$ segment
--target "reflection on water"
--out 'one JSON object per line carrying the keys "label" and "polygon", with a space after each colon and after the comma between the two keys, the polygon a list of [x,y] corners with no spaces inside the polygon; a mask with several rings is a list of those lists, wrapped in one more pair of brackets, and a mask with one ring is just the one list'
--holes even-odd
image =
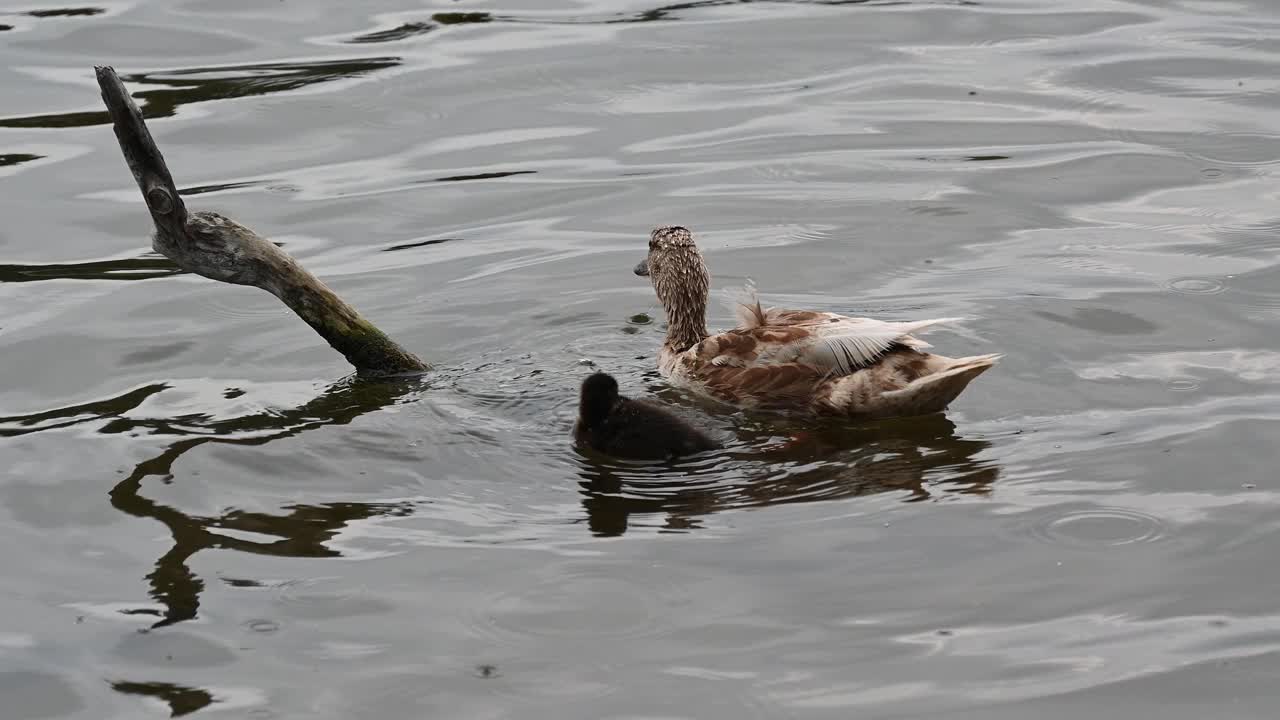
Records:
{"label": "reflection on water", "polygon": [[[153,597],[164,609],[154,628],[196,618],[204,583],[188,566],[192,556],[204,549],[230,549],[248,553],[294,557],[331,557],[340,554],[325,544],[352,522],[378,516],[406,515],[412,511],[412,503],[335,503],[287,506],[281,515],[233,510],[216,515],[192,515],[144,496],[144,479],[157,476],[166,482],[173,480],[173,464],[188,452],[207,443],[243,446],[261,445],[319,427],[348,424],[362,415],[382,409],[427,387],[420,379],[372,382],[349,378],[333,385],[313,400],[295,408],[277,409],[225,419],[199,415],[159,418],[126,416],[152,397],[170,387],[164,383],[142,387],[113,398],[21,416],[0,417],[0,437],[12,437],[88,423],[96,424],[98,434],[122,434],[142,431],[151,436],[178,436],[162,452],[138,463],[109,493],[112,506],[130,516],[153,519],[168,527],[173,546],[156,561],[154,570],[147,575]],[[278,538],[274,540],[250,540],[223,534],[222,529]],[[136,614],[152,614],[152,610],[132,610]]]}
{"label": "reflection on water", "polygon": [[[390,0],[381,3],[128,0],[95,7],[32,2],[0,10],[0,297],[0,543],[15,550],[0,556],[0,715],[20,717],[441,717],[958,718],[1063,720],[1093,714],[1195,720],[1226,708],[1243,718],[1275,715],[1277,491],[1270,471],[1280,406],[1277,188],[1280,6],[1255,0],[1229,3],[720,0],[544,0],[536,4]],[[753,278],[775,304],[890,318],[963,315],[969,323],[928,339],[947,355],[998,344],[1011,350],[999,373],[940,417],[837,427],[770,421],[696,403],[655,376],[661,308],[629,271],[650,227],[671,222],[702,228],[717,291]],[[192,185],[182,193],[287,242],[309,269],[407,344],[455,366],[408,385],[327,382],[347,368],[268,295],[196,279],[142,249],[149,223],[91,82],[95,62],[119,65]],[[656,396],[725,437],[727,449],[668,465],[631,464],[575,452],[569,436],[579,382],[593,366],[614,373],[633,396]]]}
{"label": "reflection on water", "polygon": [[695,0],[636,11],[611,13],[597,17],[566,17],[562,15],[537,16],[505,14],[494,14],[487,12],[455,12],[435,13],[430,16],[430,22],[422,21],[407,22],[391,28],[364,33],[353,37],[345,42],[354,44],[395,42],[429,33],[442,26],[490,23],[549,25],[606,25],[646,23],[681,19],[683,11],[756,4],[771,5],[858,6],[878,7],[889,6],[928,5],[977,6],[981,4],[973,0]]}
{"label": "reflection on water", "polygon": [[153,697],[165,703],[170,709],[170,717],[180,717],[197,711],[213,703],[215,698],[209,691],[163,682],[138,682],[116,681],[111,683],[112,690],[126,694]]}
{"label": "reflection on water", "polygon": [[436,13],[432,15],[432,20],[442,25],[469,24],[482,23],[491,22],[494,18],[488,12],[451,12],[447,13]]}
{"label": "reflection on water", "polygon": [[438,238],[399,244],[381,249],[385,252],[388,251],[396,251],[428,246],[459,240],[459,238]]}
{"label": "reflection on water", "polygon": [[[325,544],[352,522],[379,516],[407,515],[413,510],[411,503],[335,503],[315,506],[297,505],[286,507],[284,515],[233,510],[216,516],[192,516],[143,496],[141,480],[148,475],[168,473],[173,461],[200,441],[175,443],[165,454],[145,463],[110,492],[112,505],[120,511],[136,517],[153,519],[165,525],[172,536],[172,548],[156,560],[154,570],[147,575],[151,597],[164,608],[153,627],[162,627],[197,617],[204,581],[190,569],[189,562],[196,553],[208,549],[226,549],[255,554],[299,558],[334,557],[340,554]],[[219,530],[248,532],[279,539],[268,541],[255,541],[229,536]],[[136,610],[137,614],[153,614],[151,610]],[[237,444],[257,444],[225,440]]]}
{"label": "reflection on water", "polygon": [[91,7],[79,7],[75,8],[51,9],[29,10],[25,14],[29,16],[39,18],[64,17],[82,17],[100,15],[106,12],[104,8]]}
{"label": "reflection on water", "polygon": [[519,175],[536,174],[536,171],[524,170],[520,171],[504,171],[441,177],[418,182],[453,182],[473,180],[494,179]]}
{"label": "reflection on water", "polygon": [[938,415],[904,421],[889,421],[858,426],[826,426],[797,429],[782,437],[746,432],[742,440],[751,445],[729,453],[663,464],[618,462],[589,453],[583,454],[580,485],[590,531],[603,536],[622,535],[636,515],[664,514],[663,529],[686,530],[699,528],[697,517],[721,511],[795,503],[828,501],[880,493],[901,492],[906,501],[926,501],[940,491],[983,495],[999,475],[998,464],[974,457],[991,445],[984,441],[958,437],[953,423],[944,416]]}
{"label": "reflection on water", "polygon": [[[193,516],[143,496],[143,479],[155,476],[171,481],[173,464],[185,453],[204,444],[260,445],[316,427],[348,424],[359,416],[386,407],[423,386],[419,381],[366,382],[350,379],[336,384],[314,400],[298,407],[227,419],[187,418],[179,425],[168,419],[155,420],[118,418],[99,429],[104,433],[122,433],[144,428],[154,434],[189,436],[171,443],[161,454],[138,463],[132,472],[109,492],[113,507],[132,516],[157,520],[168,527],[174,546],[156,561],[155,570],[148,575],[154,599],[166,608],[155,628],[196,617],[204,582],[189,569],[190,557],[205,549],[231,549],[249,553],[295,557],[327,557],[339,554],[325,544],[351,522],[374,517],[410,513],[411,503],[339,503],[287,506],[283,515],[232,510],[215,516]],[[272,541],[257,541],[228,536],[218,530],[233,530],[280,538]]]}
{"label": "reflection on water", "polygon": [[390,29],[361,34],[346,41],[354,44],[393,42],[428,33],[436,27],[434,23],[420,22],[410,22]]}
{"label": "reflection on water", "polygon": [[[145,118],[149,119],[173,116],[181,105],[286,92],[324,82],[357,77],[400,64],[400,57],[372,57],[324,61],[288,63],[262,63],[233,66],[201,67],[120,75],[126,86],[145,85],[162,85],[165,89],[142,90],[133,93]],[[66,128],[110,124],[110,118],[105,110],[97,110],[19,117],[0,118],[0,127],[17,128]]]}
{"label": "reflection on water", "polygon": [[168,388],[168,384],[158,383],[135,389],[116,397],[24,415],[0,416],[0,437],[15,437],[38,432],[65,428],[85,423],[96,422],[111,418],[117,418],[138,407],[150,397]]}
{"label": "reflection on water", "polygon": [[17,165],[42,158],[43,156],[34,154],[22,153],[13,153],[11,154],[0,154],[0,167],[5,166]]}
{"label": "reflection on water", "polygon": [[[745,423],[729,450],[669,464],[628,463],[588,454],[579,456],[581,503],[590,533],[602,536],[623,535],[639,516],[661,515],[664,529],[685,531],[700,528],[699,517],[720,512],[785,504],[828,501],[898,491],[906,501],[924,501],[940,493],[984,494],[999,475],[997,463],[977,457],[990,443],[958,436],[953,422],[939,415],[905,421],[891,420],[868,424],[778,427]],[[145,402],[172,387],[164,382],[137,388],[115,397],[26,415],[0,417],[0,438],[88,425],[101,435],[176,436],[161,452],[139,462],[109,493],[112,506],[130,516],[154,520],[167,527],[172,542],[147,575],[151,596],[164,610],[132,609],[127,613],[159,615],[155,628],[197,618],[205,583],[190,567],[191,558],[204,549],[222,549],[284,557],[337,557],[341,554],[327,543],[352,523],[376,517],[410,516],[417,510],[415,502],[356,502],[289,505],[274,514],[233,509],[210,515],[192,514],[146,496],[144,480],[151,478],[172,482],[175,462],[202,445],[259,446],[317,428],[349,424],[357,418],[403,401],[430,402],[431,380],[366,381],[348,377],[300,406],[229,417],[191,414],[156,418],[136,412]],[[493,399],[522,414],[540,414],[525,405],[520,395],[498,392]],[[247,539],[219,531],[249,533],[271,539]],[[569,435],[554,438],[569,452]],[[244,391],[228,389],[226,398],[238,397]]]}
{"label": "reflection on water", "polygon": [[73,263],[43,264],[0,264],[0,282],[14,283],[66,279],[97,280],[138,280],[164,277],[185,273],[168,259],[158,256]]}

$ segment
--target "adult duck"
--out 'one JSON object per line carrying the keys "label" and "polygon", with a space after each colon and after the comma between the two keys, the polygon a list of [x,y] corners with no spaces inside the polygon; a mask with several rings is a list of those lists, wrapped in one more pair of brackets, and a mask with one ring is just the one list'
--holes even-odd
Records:
{"label": "adult duck", "polygon": [[911,335],[956,318],[895,322],[845,316],[828,312],[764,308],[753,298],[736,305],[737,327],[714,335],[707,331],[705,317],[711,277],[689,229],[668,225],[652,230],[647,258],[635,267],[635,274],[649,277],[667,316],[668,331],[657,360],[661,374],[676,386],[746,409],[801,412],[817,415],[868,418],[922,415],[943,411],[976,377],[998,363],[999,353],[953,358],[925,352],[929,345]]}

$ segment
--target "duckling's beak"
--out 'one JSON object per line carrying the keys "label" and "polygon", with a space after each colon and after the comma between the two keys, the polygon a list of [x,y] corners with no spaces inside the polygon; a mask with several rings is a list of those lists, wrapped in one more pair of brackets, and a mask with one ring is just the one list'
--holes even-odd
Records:
{"label": "duckling's beak", "polygon": [[638,276],[647,277],[649,276],[648,259],[646,258],[634,267],[634,274]]}

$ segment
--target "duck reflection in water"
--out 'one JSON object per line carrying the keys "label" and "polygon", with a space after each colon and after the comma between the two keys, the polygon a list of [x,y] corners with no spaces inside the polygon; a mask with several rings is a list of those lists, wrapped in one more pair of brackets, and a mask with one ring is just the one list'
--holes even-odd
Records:
{"label": "duck reflection in water", "polygon": [[[994,462],[977,457],[991,445],[986,440],[963,438],[955,434],[955,425],[942,414],[908,419],[896,419],[857,425],[831,425],[797,428],[782,438],[769,424],[739,430],[739,442],[706,457],[656,466],[582,457],[579,473],[585,520],[594,535],[620,536],[633,526],[657,526],[670,531],[698,529],[701,517],[723,511],[793,503],[826,501],[891,492],[903,493],[905,502],[919,502],[947,493],[986,495],[1000,473]],[[657,523],[638,519],[649,515],[661,516]]]}

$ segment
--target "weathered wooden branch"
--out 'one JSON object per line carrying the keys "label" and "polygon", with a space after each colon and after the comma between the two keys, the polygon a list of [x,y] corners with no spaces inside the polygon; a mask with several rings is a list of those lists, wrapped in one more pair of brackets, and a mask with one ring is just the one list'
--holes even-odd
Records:
{"label": "weathered wooden branch", "polygon": [[260,287],[277,296],[350,362],[361,376],[385,376],[422,373],[430,369],[428,365],[385,335],[281,249],[244,226],[213,212],[188,212],[160,152],[148,130],[143,117],[114,70],[108,66],[96,66],[97,79],[122,152],[146,202],[154,224],[153,248],[183,269],[217,281]]}

